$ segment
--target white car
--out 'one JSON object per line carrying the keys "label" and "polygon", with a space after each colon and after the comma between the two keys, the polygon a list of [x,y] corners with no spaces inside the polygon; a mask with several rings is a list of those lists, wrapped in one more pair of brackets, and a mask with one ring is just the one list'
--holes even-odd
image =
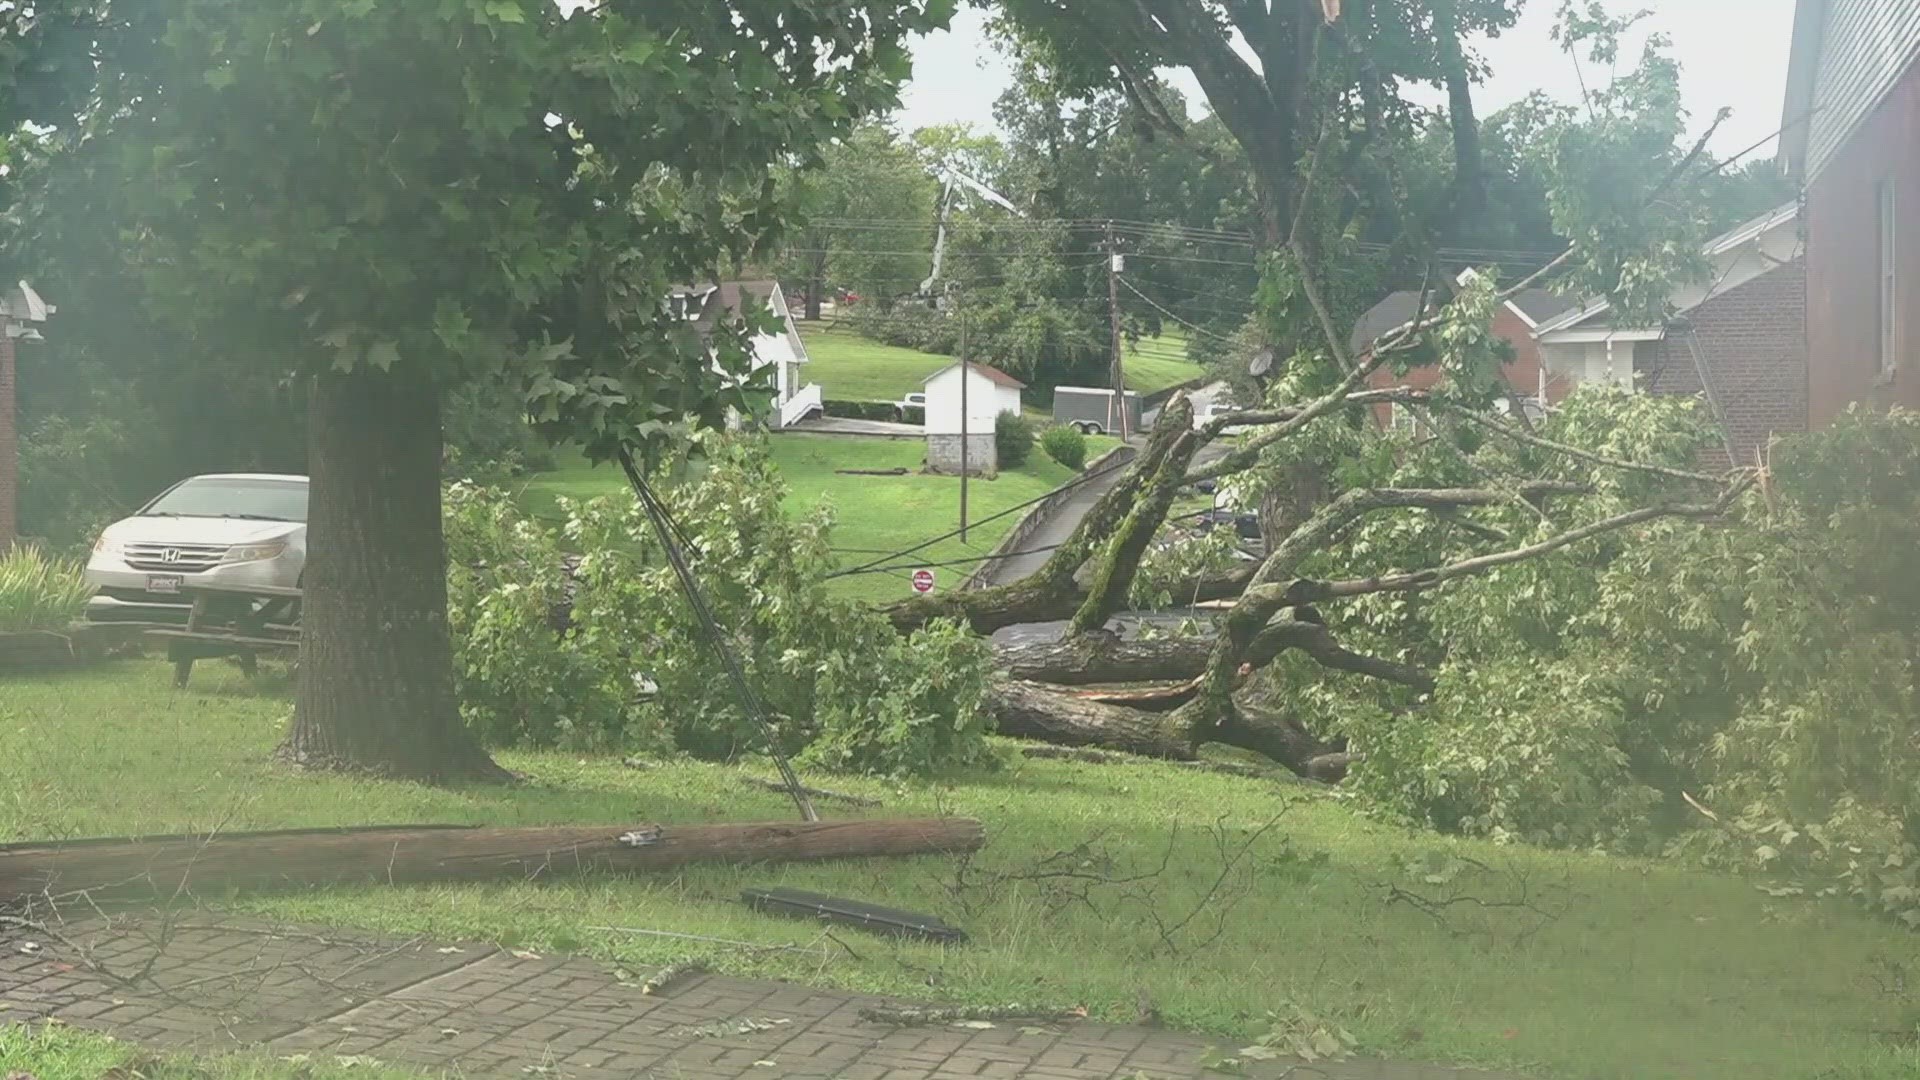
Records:
{"label": "white car", "polygon": [[192,601],[182,591],[189,584],[208,583],[298,588],[305,558],[308,480],[305,476],[268,474],[211,474],[193,477],[176,484],[128,518],[108,526],[97,541],[86,569],[86,581],[96,590],[87,607],[87,618],[98,621],[184,621]]}

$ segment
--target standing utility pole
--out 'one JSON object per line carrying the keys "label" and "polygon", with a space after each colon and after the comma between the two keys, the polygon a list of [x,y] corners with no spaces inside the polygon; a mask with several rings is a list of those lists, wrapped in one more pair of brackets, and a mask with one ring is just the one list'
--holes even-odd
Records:
{"label": "standing utility pole", "polygon": [[0,555],[4,555],[17,539],[18,448],[16,435],[15,350],[11,322],[4,313],[0,313]]}
{"label": "standing utility pole", "polygon": [[967,317],[963,292],[956,287],[954,294],[959,324],[959,362],[961,374],[960,405],[961,413],[959,539],[962,544],[967,543],[968,517],[969,449],[970,432],[968,399],[970,376],[967,334]]}
{"label": "standing utility pole", "polygon": [[1123,443],[1130,438],[1130,422],[1125,393],[1120,310],[1118,300],[1118,276],[1124,269],[1124,256],[1119,252],[1111,220],[1105,226],[1105,249],[1108,255],[1108,275],[1112,356],[1111,375],[1114,391],[1114,412],[1110,429],[1117,431]]}
{"label": "standing utility pole", "polygon": [[22,280],[17,287],[0,295],[0,555],[5,554],[18,539],[18,458],[15,344],[17,340],[42,340],[32,324],[46,321],[57,309],[46,303]]}

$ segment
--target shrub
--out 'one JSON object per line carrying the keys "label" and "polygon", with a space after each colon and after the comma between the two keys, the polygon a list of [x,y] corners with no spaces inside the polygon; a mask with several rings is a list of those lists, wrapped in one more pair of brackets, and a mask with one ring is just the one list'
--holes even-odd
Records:
{"label": "shrub", "polygon": [[[458,486],[449,493],[453,612],[464,711],[475,730],[494,744],[675,748],[698,756],[724,758],[765,748],[764,732],[743,710],[720,662],[711,652],[643,511],[628,494],[559,503],[566,522],[557,533],[538,526],[500,495]],[[782,506],[786,492],[757,438],[715,438],[698,477],[654,477],[685,539],[685,550],[709,605],[773,720],[782,749],[823,767],[891,774],[924,773],[987,762],[987,720],[979,705],[991,662],[984,645],[951,626],[934,626],[905,639],[875,610],[827,594],[825,580],[835,563],[827,542],[832,516],[823,510],[795,519]],[[568,601],[562,544],[579,554]],[[566,601],[565,631],[557,631],[551,612]],[[643,696],[635,691],[641,676],[657,689]]]}
{"label": "shrub", "polygon": [[1015,469],[1021,467],[1029,458],[1036,441],[1034,422],[1023,414],[1007,410],[997,417],[994,436],[999,469]]}
{"label": "shrub", "polygon": [[899,407],[892,402],[843,399],[828,399],[823,402],[824,416],[883,421],[897,421],[914,424],[924,424],[924,409],[919,407]]}
{"label": "shrub", "polygon": [[[1296,715],[1318,731],[1348,736],[1359,758],[1349,784],[1376,805],[1445,829],[1499,838],[1685,855],[1773,874],[1779,895],[1847,893],[1916,927],[1920,918],[1920,698],[1913,693],[1914,657],[1920,656],[1920,583],[1908,566],[1920,539],[1920,414],[1846,414],[1827,429],[1771,446],[1769,475],[1720,521],[1662,520],[1418,596],[1371,597],[1333,609],[1343,639],[1361,651],[1395,650],[1439,674],[1430,699],[1301,668],[1268,680]],[[1686,465],[1707,434],[1690,402],[1583,390],[1545,422],[1548,437],[1617,456]],[[1357,526],[1345,548],[1305,568],[1318,575],[1347,576],[1369,565],[1430,565],[1453,552],[1444,521],[1384,515]],[[1547,476],[1593,478],[1594,494],[1553,505],[1558,520],[1582,520],[1659,497],[1656,478],[1592,469],[1542,456],[1534,459]],[[1355,486],[1444,481],[1478,454],[1524,453],[1491,443],[1445,460],[1420,448],[1347,458]],[[1475,515],[1520,541],[1547,527],[1504,512]]]}
{"label": "shrub", "polygon": [[1083,433],[1072,427],[1063,425],[1050,428],[1041,436],[1041,445],[1045,453],[1053,460],[1075,471],[1084,469],[1088,451],[1087,438]]}
{"label": "shrub", "polygon": [[501,491],[459,482],[447,489],[445,522],[449,561],[449,623],[456,650],[456,679],[464,720],[483,742],[492,746],[558,747],[575,750],[657,748],[667,745],[666,735],[641,714],[629,663],[617,638],[575,625],[562,632],[556,613],[568,608],[570,588],[568,563],[556,532],[524,513]]}
{"label": "shrub", "polygon": [[91,589],[85,582],[81,563],[47,557],[32,547],[20,545],[0,557],[0,631],[48,630],[63,629],[82,615]]}

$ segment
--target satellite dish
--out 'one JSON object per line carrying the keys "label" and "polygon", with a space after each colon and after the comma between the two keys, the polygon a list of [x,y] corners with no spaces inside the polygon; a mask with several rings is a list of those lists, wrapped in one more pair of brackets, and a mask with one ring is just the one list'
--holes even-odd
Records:
{"label": "satellite dish", "polygon": [[1249,374],[1256,377],[1267,375],[1271,371],[1274,361],[1274,353],[1271,347],[1266,347],[1257,352],[1249,362]]}

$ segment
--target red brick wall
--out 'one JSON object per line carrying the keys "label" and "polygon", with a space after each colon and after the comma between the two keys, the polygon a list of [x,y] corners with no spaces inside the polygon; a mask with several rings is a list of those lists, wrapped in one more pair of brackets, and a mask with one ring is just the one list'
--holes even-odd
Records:
{"label": "red brick wall", "polygon": [[[1491,325],[1494,334],[1512,346],[1515,354],[1513,361],[1504,366],[1502,374],[1520,396],[1531,397],[1539,392],[1540,351],[1527,326],[1507,305],[1501,304]],[[1412,368],[1404,377],[1387,370],[1378,371],[1369,377],[1369,387],[1375,389],[1399,387],[1418,390],[1429,389],[1441,380],[1442,372],[1436,367]],[[1564,378],[1551,378],[1548,385],[1548,402],[1559,402],[1572,388]],[[1383,405],[1375,407],[1376,418],[1384,425],[1391,421],[1391,408]]]}
{"label": "red brick wall", "polygon": [[[1804,313],[1806,274],[1803,262],[1777,268],[1712,298],[1686,314],[1712,385],[1713,395],[1724,412],[1733,437],[1736,459],[1742,464],[1752,463],[1755,448],[1764,447],[1771,436],[1805,430],[1808,423],[1808,377]],[[1681,331],[1674,330],[1663,341],[1643,343],[1636,350],[1637,373],[1646,391],[1660,394],[1697,395],[1703,392],[1698,369]]]}
{"label": "red brick wall", "polygon": [[[1852,402],[1920,407],[1920,260],[1920,67],[1913,67],[1808,188],[1803,219],[1808,283],[1806,304],[1810,418],[1815,427],[1827,422]],[[1896,182],[1898,312],[1895,351],[1900,367],[1890,382],[1880,377],[1878,304],[1880,257],[1879,252],[1878,183],[1889,176]]]}
{"label": "red brick wall", "polygon": [[17,459],[15,369],[14,344],[4,336],[4,321],[0,319],[0,553],[7,552],[17,537]]}

